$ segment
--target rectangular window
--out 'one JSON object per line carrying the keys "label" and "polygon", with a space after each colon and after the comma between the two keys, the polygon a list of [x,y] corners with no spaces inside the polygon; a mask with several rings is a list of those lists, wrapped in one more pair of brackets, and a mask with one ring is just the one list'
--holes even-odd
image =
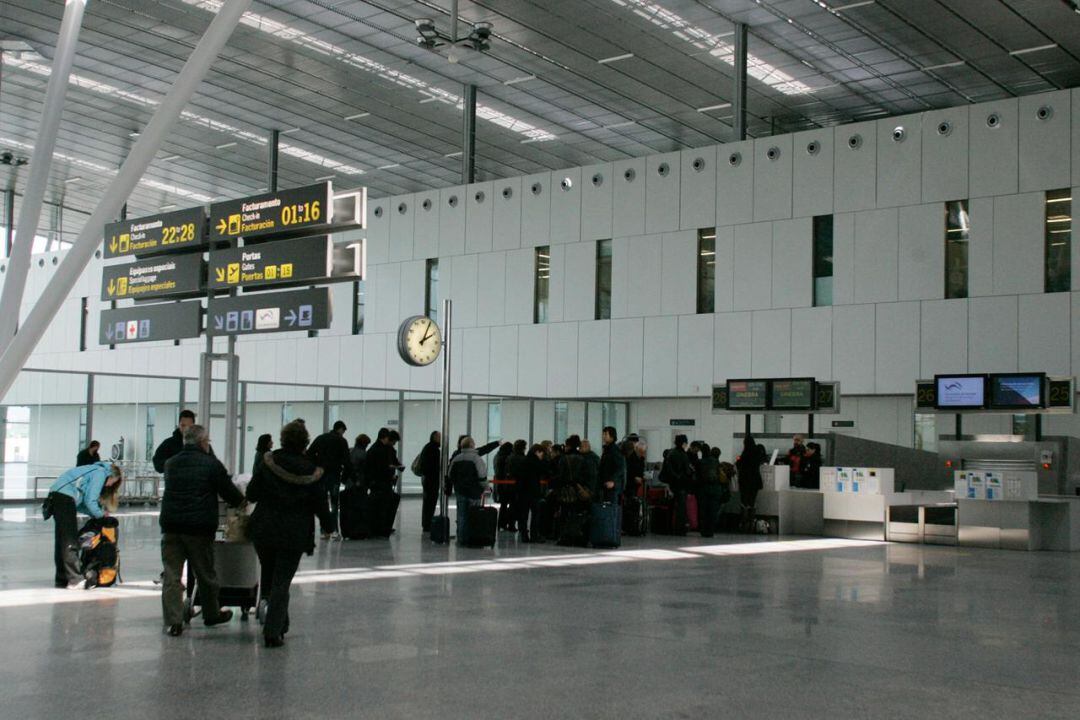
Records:
{"label": "rectangular window", "polygon": [[697,292],[697,313],[713,313],[715,309],[715,303],[716,249],[715,245],[716,233],[714,228],[698,230]]}
{"label": "rectangular window", "polygon": [[553,441],[558,444],[563,443],[569,434],[568,429],[568,402],[556,401],[554,407],[554,436]]}
{"label": "rectangular window", "polygon": [[487,408],[487,442],[491,442],[496,440],[500,440],[502,436],[501,425],[501,402],[489,402]]}
{"label": "rectangular window", "polygon": [[352,334],[357,335],[364,333],[365,310],[365,280],[358,280],[353,283],[353,297]]}
{"label": "rectangular window", "polygon": [[970,220],[967,200],[959,200],[946,202],[945,265],[945,298],[950,299],[968,297],[968,264]]}
{"label": "rectangular window", "polygon": [[611,319],[612,268],[612,239],[596,241],[596,285],[595,320]]}
{"label": "rectangular window", "polygon": [[146,417],[145,440],[144,447],[145,453],[144,458],[152,458],[156,448],[155,441],[155,433],[156,407],[148,406],[146,409],[147,412]]}
{"label": "rectangular window", "polygon": [[1045,293],[1071,291],[1071,206],[1072,194],[1070,189],[1046,191],[1045,212]]}
{"label": "rectangular window", "polygon": [[914,449],[930,452],[937,452],[937,417],[935,414],[919,413],[914,414]]}
{"label": "rectangular window", "polygon": [[438,290],[439,278],[439,258],[434,258],[426,260],[425,281],[425,315],[437,324],[438,322],[438,312],[439,294]]}
{"label": "rectangular window", "polygon": [[87,348],[87,334],[88,312],[88,297],[82,297],[80,304],[80,314],[79,351],[84,352]]}
{"label": "rectangular window", "polygon": [[88,447],[89,441],[87,424],[88,418],[88,409],[84,406],[79,408],[79,450]]}
{"label": "rectangular window", "polygon": [[834,219],[832,215],[814,216],[813,221],[812,251],[813,255],[813,306],[831,306],[833,302],[833,255],[834,233]]}
{"label": "rectangular window", "polygon": [[535,274],[534,307],[534,323],[548,323],[551,263],[550,246],[540,246],[535,249]]}

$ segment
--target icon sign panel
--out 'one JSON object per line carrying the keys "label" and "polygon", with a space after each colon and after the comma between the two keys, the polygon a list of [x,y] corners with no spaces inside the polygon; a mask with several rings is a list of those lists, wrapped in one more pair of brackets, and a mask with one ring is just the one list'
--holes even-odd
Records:
{"label": "icon sign panel", "polygon": [[246,287],[295,284],[307,284],[314,281],[324,281],[331,275],[333,243],[329,235],[315,237],[260,243],[239,248],[210,252],[208,282],[210,289],[226,289],[242,286]]}
{"label": "icon sign panel", "polygon": [[200,336],[202,321],[202,309],[200,301],[184,301],[186,302],[143,305],[101,311],[99,343],[103,345],[115,345],[128,343],[192,338]]}
{"label": "icon sign panel", "polygon": [[314,185],[284,190],[213,204],[210,209],[209,233],[212,241],[230,240],[240,237],[249,238],[284,233],[328,225],[333,221],[332,184],[325,182]]}
{"label": "icon sign panel", "polygon": [[128,263],[106,266],[103,270],[101,293],[101,300],[106,301],[125,299],[145,299],[172,296],[191,296],[200,294],[203,288],[203,264],[201,252],[150,258]]}
{"label": "icon sign panel", "polygon": [[264,292],[211,299],[207,313],[207,333],[211,335],[233,335],[325,329],[330,326],[331,318],[330,292],[327,287],[283,292]]}
{"label": "icon sign panel", "polygon": [[131,255],[142,256],[178,251],[186,251],[203,247],[206,243],[206,216],[203,208],[198,207],[112,223],[105,226],[104,241],[104,257],[107,259]]}

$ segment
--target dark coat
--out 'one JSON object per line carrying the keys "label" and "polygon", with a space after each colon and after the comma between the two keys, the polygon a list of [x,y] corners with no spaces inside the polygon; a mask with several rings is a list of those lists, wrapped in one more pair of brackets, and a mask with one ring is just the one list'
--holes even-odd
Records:
{"label": "dark coat", "polygon": [[213,536],[219,525],[218,496],[234,508],[243,502],[244,496],[233,484],[224,465],[210,454],[193,445],[186,445],[164,465],[164,483],[159,524],[163,532],[190,535]]}
{"label": "dark coat", "polygon": [[740,491],[752,491],[759,490],[763,487],[763,483],[760,468],[765,459],[757,447],[743,451],[736,464]]}
{"label": "dark coat", "polygon": [[158,447],[155,452],[152,459],[153,465],[156,471],[160,473],[164,472],[167,461],[180,452],[184,447],[183,438],[179,428],[176,428],[170,437],[165,439]]}
{"label": "dark coat", "polygon": [[438,487],[441,461],[441,446],[430,440],[422,449],[420,462],[422,482],[426,487],[433,488]]}
{"label": "dark coat", "polygon": [[639,456],[636,451],[632,451],[626,458],[626,493],[632,496],[636,494],[637,490],[636,479],[641,479],[644,483],[645,471],[645,459]]}
{"label": "dark coat", "polygon": [[81,467],[93,464],[101,461],[99,452],[92,453],[87,449],[83,449],[77,454],[76,467]]}
{"label": "dark coat", "polygon": [[559,459],[556,476],[554,480],[554,489],[557,490],[567,485],[580,484],[591,492],[595,498],[597,486],[597,479],[596,468],[578,451],[568,451]]}
{"label": "dark coat", "polygon": [[312,554],[314,547],[315,517],[329,519],[327,495],[320,482],[321,472],[310,459],[301,454],[280,449],[266,455],[260,468],[247,487],[247,498],[256,504],[249,526],[249,536],[257,546],[274,549]]}
{"label": "dark coat", "polygon": [[600,461],[599,476],[600,487],[604,491],[604,483],[611,481],[615,484],[613,492],[619,494],[623,493],[626,484],[627,474],[627,467],[626,460],[615,443],[604,446]]}
{"label": "dark coat", "polygon": [[352,479],[353,483],[361,487],[366,487],[365,475],[367,451],[370,446],[360,447],[355,445],[350,452],[350,460],[352,468]]}
{"label": "dark coat", "polygon": [[661,472],[661,480],[667,484],[674,491],[685,491],[689,489],[691,483],[692,467],[687,452],[680,447],[674,447],[667,454],[664,460]]}
{"label": "dark coat", "polygon": [[396,454],[391,446],[376,441],[368,449],[365,461],[365,479],[369,486],[374,488],[383,489],[395,486],[395,476]]}
{"label": "dark coat", "polygon": [[516,481],[515,489],[518,497],[523,500],[538,500],[541,496],[541,487],[540,482],[544,469],[544,462],[532,454],[527,455],[514,453],[508,461],[508,476]]}
{"label": "dark coat", "polygon": [[316,466],[323,469],[323,477],[331,481],[336,480],[340,481],[349,479],[352,474],[352,466],[348,442],[339,432],[331,431],[318,436],[311,444],[306,453]]}
{"label": "dark coat", "polygon": [[820,489],[820,470],[822,466],[822,459],[820,453],[816,453],[812,455],[804,455],[802,459],[801,471],[802,477],[801,487],[812,489]]}

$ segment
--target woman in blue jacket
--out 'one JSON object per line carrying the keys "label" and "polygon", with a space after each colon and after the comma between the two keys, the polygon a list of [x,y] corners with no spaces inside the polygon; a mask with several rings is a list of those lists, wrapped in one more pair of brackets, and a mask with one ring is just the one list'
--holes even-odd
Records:
{"label": "woman in blue jacket", "polygon": [[122,474],[120,468],[108,462],[98,462],[90,465],[73,468],[60,475],[50,488],[49,498],[55,523],[55,535],[54,558],[56,570],[55,583],[57,588],[77,589],[83,586],[83,578],[79,570],[77,513],[81,512],[93,518],[101,518],[117,509]]}

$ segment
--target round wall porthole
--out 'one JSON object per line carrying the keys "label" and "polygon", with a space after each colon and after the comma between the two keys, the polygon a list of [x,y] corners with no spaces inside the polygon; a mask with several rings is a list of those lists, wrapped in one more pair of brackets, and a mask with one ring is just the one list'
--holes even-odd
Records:
{"label": "round wall porthole", "polygon": [[898,126],[893,129],[892,134],[892,138],[894,142],[903,142],[906,136],[906,132],[903,126]]}
{"label": "round wall porthole", "polygon": [[422,202],[422,208],[426,211],[431,211],[433,204],[429,197]]}
{"label": "round wall porthole", "polygon": [[660,164],[657,169],[657,172],[660,177],[666,177],[670,172],[670,168],[669,164],[665,162]]}
{"label": "round wall porthole", "polygon": [[633,182],[636,177],[636,171],[632,168],[628,168],[623,172],[624,180],[629,183]]}
{"label": "round wall porthole", "polygon": [[706,164],[704,158],[699,157],[694,159],[692,163],[692,167],[695,172],[702,172],[705,168]]}
{"label": "round wall porthole", "polygon": [[819,153],[821,148],[820,142],[815,140],[807,144],[806,149],[807,154],[811,155],[815,155]]}
{"label": "round wall porthole", "polygon": [[1001,116],[997,113],[992,113],[987,116],[986,120],[986,124],[988,128],[995,129],[1000,127],[1001,123]]}
{"label": "round wall porthole", "polygon": [[403,202],[398,205],[397,210],[400,215],[404,215],[407,211],[407,204]]}
{"label": "round wall porthole", "polygon": [[740,152],[734,152],[729,155],[728,162],[730,166],[734,167],[738,167],[741,163],[742,158]]}
{"label": "round wall porthole", "polygon": [[377,218],[381,218],[383,214],[383,210],[382,206],[376,206],[373,211],[374,216]]}
{"label": "round wall porthole", "polygon": [[769,148],[766,153],[767,157],[770,161],[775,161],[780,158],[781,152],[780,148],[775,146]]}
{"label": "round wall porthole", "polygon": [[591,181],[594,187],[599,187],[603,184],[604,180],[602,173],[596,173],[592,176]]}
{"label": "round wall porthole", "polygon": [[482,204],[486,197],[484,191],[477,191],[474,196],[475,203]]}
{"label": "round wall porthole", "polygon": [[451,195],[448,199],[448,204],[450,208],[455,208],[459,205],[459,200],[457,195]]}
{"label": "round wall porthole", "polygon": [[96,250],[94,255],[95,259],[100,259],[101,257],[101,250]]}
{"label": "round wall porthole", "polygon": [[560,183],[560,188],[564,191],[568,191],[572,189],[573,185],[572,179],[568,177],[564,177]]}
{"label": "round wall porthole", "polygon": [[44,259],[39,259],[38,264],[39,267],[42,268],[46,265],[45,264]]}
{"label": "round wall porthole", "polygon": [[535,196],[539,196],[542,192],[542,184],[538,182],[534,182],[531,187],[531,193]]}
{"label": "round wall porthole", "polygon": [[937,129],[937,133],[942,136],[949,136],[952,131],[952,124],[948,121],[943,121],[938,124]]}
{"label": "round wall porthole", "polygon": [[52,263],[54,266],[58,265],[59,259],[58,261],[58,257],[54,256],[52,259]]}
{"label": "round wall porthole", "polygon": [[502,191],[502,197],[505,199],[510,199],[513,195],[513,191],[511,187],[505,187]]}
{"label": "round wall porthole", "polygon": [[1036,116],[1039,120],[1046,121],[1052,118],[1054,111],[1052,107],[1053,106],[1045,105],[1038,108],[1036,112]]}
{"label": "round wall porthole", "polygon": [[859,134],[854,134],[848,138],[847,144],[852,150],[858,149],[862,146],[863,142],[862,136]]}

